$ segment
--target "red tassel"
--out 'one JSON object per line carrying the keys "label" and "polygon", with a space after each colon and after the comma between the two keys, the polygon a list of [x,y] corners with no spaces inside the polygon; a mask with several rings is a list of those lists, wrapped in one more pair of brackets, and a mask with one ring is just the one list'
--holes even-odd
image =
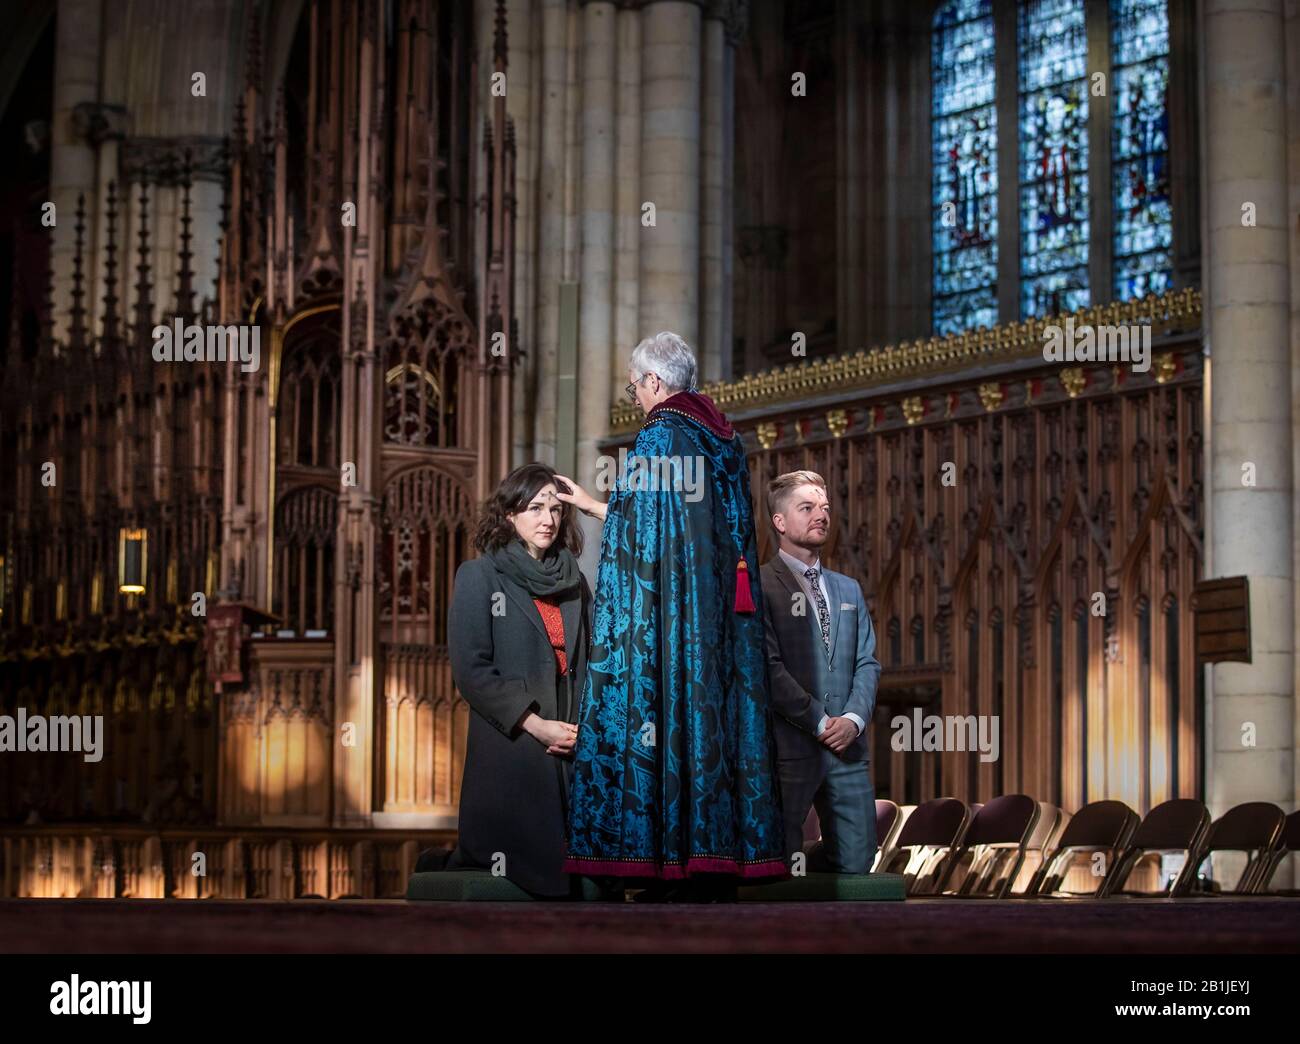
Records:
{"label": "red tassel", "polygon": [[733,610],[737,613],[755,613],[755,606],[752,595],[747,563],[742,554],[737,564],[736,573],[736,590]]}

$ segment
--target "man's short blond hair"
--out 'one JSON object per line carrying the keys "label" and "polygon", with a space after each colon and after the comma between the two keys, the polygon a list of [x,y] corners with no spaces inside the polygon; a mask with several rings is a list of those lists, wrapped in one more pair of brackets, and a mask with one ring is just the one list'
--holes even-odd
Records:
{"label": "man's short blond hair", "polygon": [[797,470],[779,476],[769,482],[766,495],[766,504],[768,512],[769,522],[775,514],[784,512],[788,498],[794,489],[802,485],[814,485],[826,491],[826,482],[818,473],[808,470]]}

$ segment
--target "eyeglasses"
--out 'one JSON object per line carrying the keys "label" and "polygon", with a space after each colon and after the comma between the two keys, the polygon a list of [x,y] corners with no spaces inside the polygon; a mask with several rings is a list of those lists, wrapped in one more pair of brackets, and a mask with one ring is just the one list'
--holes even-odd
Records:
{"label": "eyeglasses", "polygon": [[630,401],[635,404],[636,402],[636,388],[645,377],[650,375],[652,371],[646,371],[633,382],[625,386],[625,389]]}

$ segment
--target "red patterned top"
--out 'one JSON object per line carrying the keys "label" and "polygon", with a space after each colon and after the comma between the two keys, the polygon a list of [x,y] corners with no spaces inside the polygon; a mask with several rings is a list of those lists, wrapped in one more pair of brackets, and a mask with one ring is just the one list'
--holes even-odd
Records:
{"label": "red patterned top", "polygon": [[541,616],[557,660],[557,675],[563,675],[567,669],[565,646],[565,636],[561,609],[557,604],[540,598],[534,598],[533,600]]}

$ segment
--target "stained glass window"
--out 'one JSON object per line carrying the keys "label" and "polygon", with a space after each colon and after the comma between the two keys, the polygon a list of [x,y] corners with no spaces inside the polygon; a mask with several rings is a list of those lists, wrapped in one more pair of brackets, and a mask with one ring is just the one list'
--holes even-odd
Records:
{"label": "stained glass window", "polygon": [[1168,124],[1169,26],[1166,0],[1111,0],[1113,128],[1112,155],[1113,159],[1114,293],[1119,300],[1167,291],[1171,287],[1172,217],[1168,171]]}
{"label": "stained glass window", "polygon": [[994,27],[990,0],[950,0],[942,5],[934,17],[932,42],[933,258],[933,312],[935,333],[945,334],[997,323],[997,127],[995,101]]}
{"label": "stained glass window", "polygon": [[[1006,229],[1003,249],[1019,248],[1019,310],[1022,318],[1072,312],[1112,296],[1121,300],[1165,292],[1172,287],[1172,211],[1169,170],[1168,107],[1170,44],[1168,0],[1108,0],[1111,126],[1109,185],[1098,190],[1111,193],[1112,286],[1089,286],[1090,219],[1089,126],[1092,79],[1088,65],[1088,7],[1099,17],[1093,28],[1101,32],[1108,14],[1085,0],[1017,0],[1016,54],[1000,56],[1005,67],[1014,62],[1018,77],[1016,144],[1019,230]],[[991,0],[946,0],[934,16],[932,46],[932,154],[933,316],[935,333],[946,334],[998,322],[998,194],[995,30]]]}
{"label": "stained glass window", "polygon": [[1085,307],[1090,303],[1088,272],[1089,225],[1087,37],[1084,0],[1028,0],[1020,5],[1018,23],[1019,107],[1020,131],[1021,317],[1055,314]]}

